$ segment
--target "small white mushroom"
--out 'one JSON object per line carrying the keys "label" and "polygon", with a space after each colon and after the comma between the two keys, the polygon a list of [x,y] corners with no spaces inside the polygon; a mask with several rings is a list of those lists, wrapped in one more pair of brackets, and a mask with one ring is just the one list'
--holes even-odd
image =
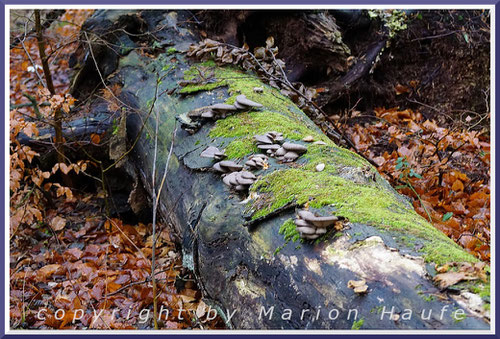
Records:
{"label": "small white mushroom", "polygon": [[317,141],[313,142],[313,145],[326,145],[326,143],[322,141]]}
{"label": "small white mushroom", "polygon": [[297,153],[291,151],[287,152],[284,156],[284,158],[285,160],[290,162],[295,160],[300,156]]}
{"label": "small white mushroom", "polygon": [[214,116],[214,115],[213,111],[206,111],[208,112],[203,112],[201,115],[202,118],[213,118]]}
{"label": "small white mushroom", "polygon": [[314,226],[322,228],[325,228],[334,224],[338,219],[336,216],[330,216],[326,217],[316,217],[311,219],[310,221]]}
{"label": "small white mushroom", "polygon": [[317,172],[320,172],[324,170],[325,166],[325,164],[323,163],[319,163],[321,164],[318,164],[315,168]]}
{"label": "small white mushroom", "polygon": [[234,105],[231,105],[222,103],[218,103],[208,107],[212,109],[212,110],[223,111],[233,111],[237,109]]}
{"label": "small white mushroom", "polygon": [[200,157],[209,158],[215,158],[216,160],[220,160],[225,158],[226,156],[223,151],[222,153],[218,148],[213,146],[209,146],[208,148],[203,151],[200,155]]}
{"label": "small white mushroom", "polygon": [[312,142],[314,141],[314,137],[310,135],[307,136],[302,139],[304,142]]}
{"label": "small white mushroom", "polygon": [[279,149],[280,147],[279,145],[273,144],[262,144],[257,146],[259,149],[266,150],[271,150],[275,151]]}
{"label": "small white mushroom", "polygon": [[233,172],[226,175],[223,177],[223,181],[226,185],[230,186],[234,185],[232,184],[237,182],[235,180],[236,175],[235,172]]}
{"label": "small white mushroom", "polygon": [[287,142],[286,142],[281,146],[284,148],[289,151],[292,151],[298,154],[304,153],[307,151],[307,147],[303,146],[303,145]]}
{"label": "small white mushroom", "polygon": [[237,102],[234,103],[234,107],[235,107],[240,110],[246,110],[250,107],[248,107]]}
{"label": "small white mushroom", "polygon": [[258,144],[273,144],[273,140],[266,135],[255,135],[254,138]]}
{"label": "small white mushroom", "polygon": [[280,147],[277,151],[276,149],[275,155],[278,156],[283,156],[288,152],[282,147]]}
{"label": "small white mushroom", "polygon": [[242,105],[250,107],[263,107],[263,105],[261,104],[248,99],[245,95],[241,94],[243,95],[238,95],[236,98],[236,102]]}
{"label": "small white mushroom", "polygon": [[253,90],[255,93],[263,93],[263,88],[261,87],[254,87]]}
{"label": "small white mushroom", "polygon": [[313,213],[306,210],[299,210],[298,212],[298,216],[302,219],[306,220],[306,221],[310,220],[310,219],[315,217]]}
{"label": "small white mushroom", "polygon": [[316,234],[316,229],[311,227],[306,226],[304,227],[296,227],[296,230],[301,233],[304,234]]}
{"label": "small white mushroom", "polygon": [[219,162],[217,163],[215,163],[212,168],[217,171],[223,173],[227,172],[226,171],[226,170],[222,168]]}
{"label": "small white mushroom", "polygon": [[294,221],[297,230],[300,234],[302,238],[309,239],[315,239],[322,235],[327,233],[327,228],[333,225],[339,218],[333,215],[323,217],[317,216],[313,213],[307,210],[299,210],[297,213],[297,217]]}

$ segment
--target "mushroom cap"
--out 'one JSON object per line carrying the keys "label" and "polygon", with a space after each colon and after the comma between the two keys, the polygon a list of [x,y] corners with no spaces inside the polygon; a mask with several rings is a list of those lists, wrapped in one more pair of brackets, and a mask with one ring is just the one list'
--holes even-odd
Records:
{"label": "mushroom cap", "polygon": [[266,134],[271,137],[274,138],[278,137],[282,137],[283,135],[283,133],[275,131],[269,131],[271,132],[267,132]]}
{"label": "mushroom cap", "polygon": [[319,140],[312,143],[315,145],[325,145],[327,144],[323,141]]}
{"label": "mushroom cap", "polygon": [[312,212],[305,210],[300,210],[297,212],[299,217],[304,220],[307,221],[312,220],[310,219],[315,218],[315,216]]}
{"label": "mushroom cap", "polygon": [[247,187],[242,185],[237,185],[233,188],[238,191],[243,191],[247,189]]}
{"label": "mushroom cap", "polygon": [[316,234],[323,235],[321,234],[325,234],[327,233],[327,229],[325,228],[316,228]]}
{"label": "mushroom cap", "polygon": [[252,179],[248,179],[244,178],[240,175],[238,176],[236,176],[236,180],[239,185],[246,185],[248,186],[253,184],[254,182],[254,180]]}
{"label": "mushroom cap", "polygon": [[262,150],[271,150],[275,151],[279,149],[280,147],[279,145],[275,144],[260,144],[262,145],[258,145],[257,147]]}
{"label": "mushroom cap", "polygon": [[254,154],[249,157],[250,160],[260,160],[264,161],[269,159],[268,158],[266,155],[260,154]]}
{"label": "mushroom cap", "polygon": [[312,227],[307,227],[308,226],[304,227],[296,227],[296,230],[302,234],[307,234],[309,235],[316,234],[316,229]]}
{"label": "mushroom cap", "polygon": [[306,147],[302,145],[288,142],[284,142],[286,143],[283,143],[282,148],[283,146],[286,150],[291,151],[298,153],[304,153],[307,151],[307,147]]}
{"label": "mushroom cap", "polygon": [[240,110],[245,110],[249,108],[250,107],[241,104],[235,101],[234,103],[234,107]]}
{"label": "mushroom cap", "polygon": [[284,155],[284,157],[287,161],[288,160],[292,161],[298,158],[300,156],[297,153],[290,151],[288,152]]}
{"label": "mushroom cap", "polygon": [[218,162],[214,164],[212,168],[219,172],[224,173],[229,172],[226,169],[221,167],[220,162]]}
{"label": "mushroom cap", "polygon": [[236,173],[234,172],[232,172],[227,175],[223,177],[223,182],[227,185],[231,187],[233,185],[237,185],[236,178]]}
{"label": "mushroom cap", "polygon": [[212,158],[219,154],[223,154],[218,148],[213,146],[209,146],[209,147],[202,152],[201,151],[200,157],[211,158]]}
{"label": "mushroom cap", "polygon": [[242,178],[256,180],[256,176],[252,173],[247,171],[243,171],[239,172],[239,173]]}
{"label": "mushroom cap", "polygon": [[302,219],[295,219],[294,222],[296,225],[296,226],[301,227],[310,227],[311,225],[306,221]]}
{"label": "mushroom cap", "polygon": [[287,153],[287,149],[286,151],[283,147],[281,147],[277,150],[276,150],[275,154],[278,156],[283,156]]}
{"label": "mushroom cap", "polygon": [[226,168],[230,170],[231,171],[238,171],[242,169],[243,167],[243,166],[238,164],[233,161],[227,160],[226,160],[219,162],[219,163],[222,168]]}
{"label": "mushroom cap", "polygon": [[254,138],[255,139],[257,143],[262,144],[273,144],[273,140],[266,135],[255,135]]}
{"label": "mushroom cap", "polygon": [[210,109],[221,111],[233,111],[237,109],[234,105],[231,105],[222,103],[218,103],[208,107],[212,108]]}
{"label": "mushroom cap", "polygon": [[250,107],[263,107],[263,105],[259,103],[253,101],[246,98],[246,96],[242,94],[243,95],[238,95],[236,98],[236,102],[237,102],[242,105],[244,105]]}
{"label": "mushroom cap", "polygon": [[312,223],[315,227],[325,228],[334,224],[338,219],[339,218],[333,215],[332,216],[324,217],[316,217],[308,222]]}
{"label": "mushroom cap", "polygon": [[206,111],[208,112],[203,112],[201,115],[201,117],[206,118],[213,118],[215,116],[213,111]]}
{"label": "mushroom cap", "polygon": [[252,167],[256,167],[257,165],[257,163],[253,160],[249,160],[244,164],[247,166]]}
{"label": "mushroom cap", "polygon": [[301,234],[301,237],[305,239],[314,240],[318,238],[320,236],[317,234]]}

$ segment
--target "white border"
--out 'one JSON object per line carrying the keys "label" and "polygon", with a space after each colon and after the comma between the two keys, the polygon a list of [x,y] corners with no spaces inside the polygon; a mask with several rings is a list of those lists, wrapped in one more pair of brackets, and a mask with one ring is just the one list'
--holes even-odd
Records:
{"label": "white border", "polygon": [[[495,248],[495,152],[495,29],[495,5],[5,5],[5,92],[4,137],[6,157],[4,166],[5,176],[4,180],[5,186],[5,204],[4,208],[5,218],[4,230],[5,234],[5,311],[5,334],[12,335],[25,335],[30,334],[49,335],[94,335],[98,334],[125,335],[167,335],[171,334],[196,335],[253,335],[257,334],[332,335],[340,334],[361,335],[371,334],[398,335],[410,334],[429,335],[435,334],[476,335],[487,335],[495,334],[495,325],[496,321],[495,312],[495,281],[496,273],[494,268],[496,263]],[[9,321],[10,283],[9,275],[10,259],[9,241],[10,225],[9,194],[10,168],[9,151],[10,89],[10,55],[9,43],[10,9],[34,9],[42,9],[201,9],[367,9],[434,9],[490,9],[491,43],[490,85],[491,143],[491,156],[490,180],[491,200],[490,207],[491,219],[490,223],[491,227],[491,275],[491,329],[474,331],[454,330],[396,330],[388,332],[388,330],[362,330],[358,331],[348,330],[210,330],[203,331],[197,330],[162,330],[158,331],[150,330],[11,330]]]}

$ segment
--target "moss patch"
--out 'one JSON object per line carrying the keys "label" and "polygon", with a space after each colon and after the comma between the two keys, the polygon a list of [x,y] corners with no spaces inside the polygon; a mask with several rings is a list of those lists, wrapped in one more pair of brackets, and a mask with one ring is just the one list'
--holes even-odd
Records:
{"label": "moss patch", "polygon": [[[230,96],[225,102],[229,104],[233,104],[237,95],[243,94],[251,100],[261,103],[266,109],[236,114],[225,119],[218,120],[209,135],[215,137],[234,138],[227,146],[226,151],[228,158],[241,158],[248,154],[256,152],[257,150],[251,137],[256,134],[263,134],[270,131],[277,131],[283,133],[286,138],[293,140],[299,140],[311,134],[316,140],[320,140],[332,147],[338,147],[309,120],[305,118],[299,109],[291,100],[284,96],[276,89],[265,85],[253,74],[245,73],[238,69],[228,67],[218,68],[212,60],[192,67],[184,73],[184,79],[195,82],[184,87],[180,92],[186,94],[201,91],[207,91],[227,85]],[[254,93],[254,87],[260,87],[264,89],[262,93]]]}
{"label": "moss patch", "polygon": [[477,262],[476,258],[466,252],[445,235],[416,213],[412,208],[405,205],[391,192],[380,187],[377,183],[367,184],[358,184],[335,175],[336,167],[329,163],[322,172],[315,172],[309,163],[300,168],[294,168],[277,171],[263,177],[252,186],[251,190],[259,193],[264,201],[256,201],[252,203],[262,207],[252,217],[257,218],[267,214],[293,201],[300,205],[307,204],[311,207],[316,208],[331,205],[336,209],[336,214],[347,218],[352,222],[367,224],[383,229],[387,229],[407,235],[413,235],[425,241],[425,245],[421,250],[426,261],[441,264],[452,261],[465,262]]}
{"label": "moss patch", "polygon": [[[469,254],[420,216],[408,205],[402,202],[397,193],[389,191],[378,176],[376,181],[368,180],[363,184],[340,176],[339,171],[347,167],[362,168],[366,171],[376,173],[375,169],[359,155],[337,146],[322,133],[298,108],[291,100],[280,94],[278,90],[265,85],[255,76],[230,67],[218,68],[212,60],[192,67],[185,72],[185,79],[194,82],[181,89],[182,94],[228,86],[229,96],[225,103],[233,104],[237,95],[243,94],[249,99],[263,104],[263,109],[238,114],[217,121],[209,135],[215,138],[229,138],[229,142],[226,146],[226,153],[229,158],[241,158],[257,151],[251,136],[274,130],[283,133],[286,139],[299,140],[311,134],[315,140],[325,141],[326,145],[315,145],[309,144],[307,153],[300,158],[298,167],[275,171],[260,178],[250,189],[261,197],[251,202],[249,208],[256,211],[251,218],[261,217],[291,202],[302,205],[307,203],[310,207],[319,208],[330,205],[336,209],[336,213],[347,218],[352,222],[367,224],[378,227],[381,231],[389,229],[407,236],[412,235],[423,240],[424,246],[421,250],[426,261],[441,264],[452,261],[477,262],[476,258]],[[291,219],[282,225],[280,231],[285,237],[286,242],[299,236]],[[321,172],[316,172],[314,168],[320,162],[325,163],[325,169]],[[263,87],[263,93],[255,93],[253,87]]]}

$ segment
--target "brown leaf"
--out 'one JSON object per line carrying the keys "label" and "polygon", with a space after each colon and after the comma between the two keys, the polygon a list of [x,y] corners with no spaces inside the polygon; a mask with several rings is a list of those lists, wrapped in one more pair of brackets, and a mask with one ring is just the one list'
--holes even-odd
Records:
{"label": "brown leaf", "polygon": [[434,281],[438,284],[441,289],[445,289],[450,286],[454,285],[463,280],[476,280],[477,278],[478,277],[469,276],[464,272],[445,272],[447,273],[442,273],[437,275],[434,277]]}
{"label": "brown leaf", "polygon": [[39,275],[43,277],[43,278],[47,278],[58,272],[62,269],[62,266],[58,264],[50,264],[41,268],[37,271],[37,275]]}
{"label": "brown leaf", "polygon": [[63,229],[65,227],[66,223],[66,219],[63,218],[59,216],[57,216],[53,218],[50,223],[51,226],[54,231],[59,231]]}

